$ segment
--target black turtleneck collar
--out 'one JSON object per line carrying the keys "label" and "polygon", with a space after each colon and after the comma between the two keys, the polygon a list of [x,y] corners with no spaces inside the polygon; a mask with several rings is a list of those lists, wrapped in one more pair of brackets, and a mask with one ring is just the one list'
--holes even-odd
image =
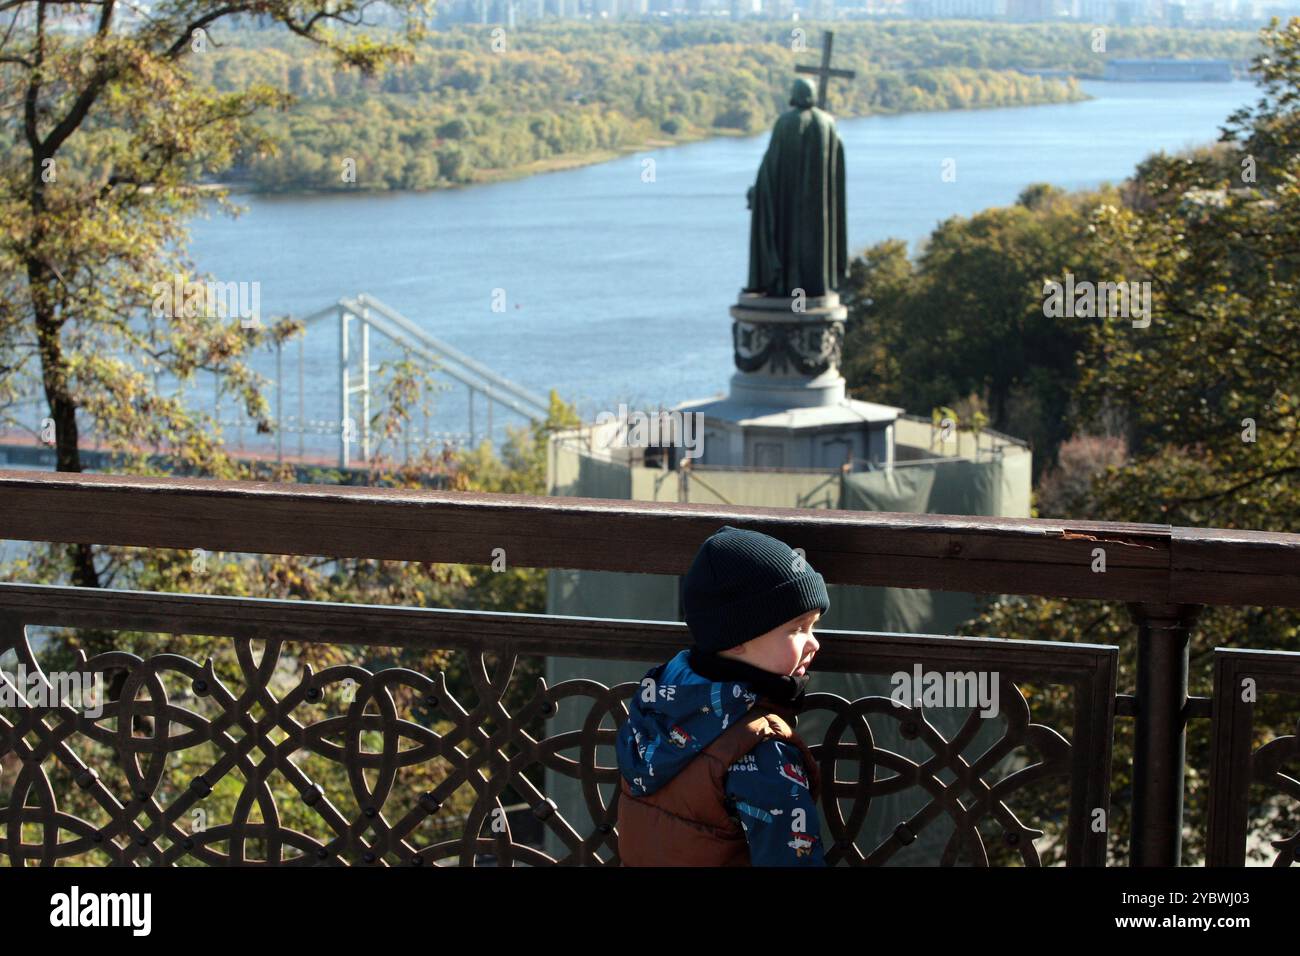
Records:
{"label": "black turtleneck collar", "polygon": [[801,707],[810,675],[780,675],[739,660],[693,646],[689,653],[688,662],[692,670],[711,681],[741,681],[751,685],[760,696],[774,703],[791,707],[796,710]]}

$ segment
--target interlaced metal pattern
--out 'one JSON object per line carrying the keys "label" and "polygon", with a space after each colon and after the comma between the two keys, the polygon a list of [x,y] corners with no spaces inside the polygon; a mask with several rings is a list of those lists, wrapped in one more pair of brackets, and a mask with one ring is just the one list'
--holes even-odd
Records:
{"label": "interlaced metal pattern", "polygon": [[[1210,821],[1207,861],[1209,865],[1243,866],[1252,834],[1248,833],[1252,794],[1282,807],[1300,805],[1300,720],[1293,733],[1275,737],[1256,746],[1255,709],[1265,697],[1281,697],[1290,708],[1300,704],[1300,653],[1219,648],[1215,649],[1213,742],[1209,815]],[[1286,867],[1300,863],[1300,827],[1290,834],[1253,834],[1256,847],[1276,850],[1271,866]]]}
{"label": "interlaced metal pattern", "polygon": [[[126,672],[117,700],[102,700],[102,713],[68,704],[36,706],[6,677],[21,705],[0,708],[0,746],[13,780],[2,796],[0,853],[11,865],[52,865],[60,861],[130,865],[477,865],[617,864],[616,829],[617,767],[598,762],[598,752],[608,755],[636,684],[570,680],[548,688],[543,680],[516,714],[504,704],[518,661],[518,647],[502,639],[465,645],[475,706],[464,707],[440,671],[428,676],[409,669],[297,665],[286,640],[233,638],[237,679],[222,679],[213,663],[170,653],[144,657],[116,651],[77,661],[84,674]],[[830,693],[809,694],[804,714],[826,713],[830,720],[822,741],[808,741],[822,771],[827,863],[881,865],[941,818],[955,825],[940,862],[990,863],[980,824],[993,826],[1026,866],[1040,863],[1035,840],[1044,834],[1012,813],[1008,798],[1051,777],[1067,778],[1071,795],[1067,831],[1072,863],[1103,863],[1105,836],[1085,826],[1090,808],[1106,808],[1114,648],[892,635],[876,641],[861,670],[888,673],[905,660],[930,668],[969,669],[974,652],[989,665],[1008,665],[998,684],[1003,722],[997,740],[973,761],[964,755],[987,721],[974,709],[955,734],[945,738],[920,705],[907,707],[879,695],[851,701]],[[1029,706],[1012,678],[1038,668],[1041,680],[1071,680],[1077,697],[1075,745],[1053,728],[1033,723]],[[866,853],[858,845],[872,799],[909,788],[924,790],[929,801]],[[541,786],[542,770],[578,780],[592,826],[581,834]],[[515,833],[519,821],[508,812],[508,787],[567,850],[558,860]],[[18,615],[0,610],[4,652],[12,650],[31,681],[42,670]],[[868,720],[893,722],[901,738],[924,744],[928,757],[913,760],[878,744]],[[565,706],[579,708],[581,729],[537,738],[527,731]],[[468,786],[472,800],[464,817],[443,823],[454,795]],[[93,811],[82,816],[64,809],[73,784]],[[230,813],[219,821],[209,796],[220,789]],[[277,805],[276,792],[298,794],[294,806]],[[995,778],[993,770],[1007,761],[1019,765]],[[330,606],[344,617],[367,609]],[[229,600],[186,596],[188,603]]]}

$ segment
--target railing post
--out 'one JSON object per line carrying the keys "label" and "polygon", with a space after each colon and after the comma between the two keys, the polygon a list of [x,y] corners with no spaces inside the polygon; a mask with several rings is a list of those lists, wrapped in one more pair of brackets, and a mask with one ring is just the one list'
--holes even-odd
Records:
{"label": "railing post", "polygon": [[1180,866],[1185,767],[1186,717],[1190,631],[1202,606],[1185,604],[1167,605],[1132,603],[1128,607],[1138,628],[1136,709],[1133,774],[1133,798],[1130,843],[1130,865],[1134,867]]}

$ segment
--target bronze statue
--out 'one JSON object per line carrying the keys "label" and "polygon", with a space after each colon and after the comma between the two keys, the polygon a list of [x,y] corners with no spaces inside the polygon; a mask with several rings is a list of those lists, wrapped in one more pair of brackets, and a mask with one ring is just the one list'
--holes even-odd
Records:
{"label": "bronze statue", "polygon": [[814,82],[801,77],[792,84],[791,107],[776,122],[754,186],[748,191],[749,207],[752,211],[749,277],[745,291],[776,297],[791,297],[801,288],[806,297],[821,297],[840,288],[849,273],[845,242],[845,168],[843,150],[832,115],[814,105],[816,90]]}

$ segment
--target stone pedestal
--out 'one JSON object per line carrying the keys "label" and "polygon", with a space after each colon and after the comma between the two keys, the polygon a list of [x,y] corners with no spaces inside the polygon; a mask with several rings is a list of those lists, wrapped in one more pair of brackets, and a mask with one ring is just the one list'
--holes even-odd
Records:
{"label": "stone pedestal", "polygon": [[836,293],[814,298],[770,297],[742,292],[736,304],[731,307],[734,357],[737,371],[731,378],[731,399],[737,403],[775,408],[812,407],[835,404],[845,398],[845,383],[839,369],[847,310]]}
{"label": "stone pedestal", "polygon": [[731,378],[729,395],[678,405],[678,410],[704,415],[704,448],[698,466],[739,466],[764,469],[836,469],[853,462],[880,467],[893,466],[893,424],[902,409],[849,399],[839,368],[847,310],[835,292],[821,297],[772,297],[743,292],[731,309],[735,372]]}

